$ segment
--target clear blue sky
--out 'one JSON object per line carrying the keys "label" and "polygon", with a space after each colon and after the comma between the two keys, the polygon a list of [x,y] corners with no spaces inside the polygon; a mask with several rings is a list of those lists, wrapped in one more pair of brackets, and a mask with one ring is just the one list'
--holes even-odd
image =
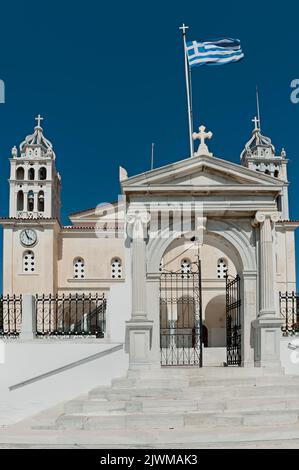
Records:
{"label": "clear blue sky", "polygon": [[298,20],[299,8],[297,3],[286,0],[282,3],[252,0],[247,2],[214,0],[211,4],[194,1],[125,1],[103,2],[87,0],[83,2],[55,1],[46,2],[28,1],[1,2],[1,34],[0,77],[6,83],[6,103],[0,105],[0,189],[1,215],[8,215],[8,183],[10,149],[33,130],[35,114],[41,113],[44,117],[45,135],[53,141],[57,157],[57,165],[62,177],[63,222],[68,223],[67,214],[73,211],[93,207],[101,202],[115,200],[119,192],[118,179],[118,166],[122,165],[132,175],[149,169],[151,141],[156,143],[156,167],[188,157],[188,145],[182,43],[178,27],[183,21],[190,26],[189,39],[206,39],[224,36],[240,38],[246,56],[242,62],[221,67],[200,67],[193,72],[194,118],[196,126],[203,122],[215,134],[210,146],[215,155],[238,163],[240,152],[251,133],[252,125],[251,120],[255,113],[255,85],[260,87],[263,132],[271,137],[278,150],[285,146],[290,160],[289,166],[291,218],[299,218],[297,177],[299,152],[298,131],[299,105],[290,103],[290,82],[299,76],[298,51],[299,39]]}

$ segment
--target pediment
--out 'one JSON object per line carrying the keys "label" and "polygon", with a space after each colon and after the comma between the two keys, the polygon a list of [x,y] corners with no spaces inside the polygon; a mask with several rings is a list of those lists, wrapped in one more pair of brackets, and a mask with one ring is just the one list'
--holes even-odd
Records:
{"label": "pediment", "polygon": [[176,188],[179,190],[183,188],[195,189],[208,188],[212,190],[230,188],[244,186],[257,187],[261,188],[263,187],[274,188],[283,186],[284,182],[268,175],[263,174],[234,163],[214,157],[208,156],[200,156],[191,158],[154,170],[127,179],[121,182],[124,192],[132,190],[145,188],[149,189]]}
{"label": "pediment", "polygon": [[178,185],[204,186],[212,185],[210,186],[220,185],[235,184],[247,182],[246,179],[233,175],[228,175],[210,168],[202,166],[194,172],[188,175],[173,178],[173,182]]}

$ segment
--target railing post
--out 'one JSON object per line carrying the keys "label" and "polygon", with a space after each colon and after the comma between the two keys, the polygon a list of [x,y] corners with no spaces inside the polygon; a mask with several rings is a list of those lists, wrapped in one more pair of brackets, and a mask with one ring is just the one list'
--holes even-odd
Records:
{"label": "railing post", "polygon": [[24,294],[22,297],[22,319],[20,335],[20,339],[28,341],[35,339],[36,335],[36,312],[35,297],[30,294]]}

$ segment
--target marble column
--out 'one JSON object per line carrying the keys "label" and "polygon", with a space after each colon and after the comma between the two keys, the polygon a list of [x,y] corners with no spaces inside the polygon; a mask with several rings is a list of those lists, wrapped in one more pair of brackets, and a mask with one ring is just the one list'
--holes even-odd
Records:
{"label": "marble column", "polygon": [[146,261],[145,250],[146,248],[144,239],[139,238],[132,240],[132,280],[133,284],[132,299],[132,319],[138,320],[142,320],[146,318],[147,314],[146,313]]}
{"label": "marble column", "polygon": [[128,217],[128,222],[131,226],[130,232],[131,236],[132,283],[132,310],[131,319],[126,322],[126,344],[130,360],[130,369],[149,367],[151,362],[150,353],[152,341],[152,337],[153,321],[148,320],[146,298],[146,248],[147,226],[147,219],[145,215]]}
{"label": "marble column", "polygon": [[258,211],[254,220],[260,225],[260,309],[259,316],[268,315],[276,317],[277,313],[275,310],[275,286],[274,257],[272,234],[272,222],[276,223],[279,219],[277,213],[267,214]]}
{"label": "marble column", "polygon": [[259,276],[260,280],[259,297],[259,311],[257,319],[252,322],[254,333],[254,347],[255,365],[263,367],[280,367],[280,354],[281,320],[276,306],[277,304],[275,297],[276,293],[275,286],[274,247],[272,234],[273,224],[279,220],[279,213],[271,213],[257,212],[254,223],[255,226],[259,226],[260,239],[259,244]]}

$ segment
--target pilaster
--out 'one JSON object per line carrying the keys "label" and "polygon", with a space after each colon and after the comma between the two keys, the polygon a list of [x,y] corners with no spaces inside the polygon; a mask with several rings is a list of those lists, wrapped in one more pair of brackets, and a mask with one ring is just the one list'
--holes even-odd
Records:
{"label": "pilaster", "polygon": [[152,337],[153,321],[148,319],[146,299],[146,250],[147,228],[148,221],[147,214],[133,214],[127,216],[127,230],[131,239],[132,278],[132,310],[131,319],[126,322],[126,348],[129,353],[130,369],[149,367],[151,362],[150,353],[152,342]]}
{"label": "pilaster", "polygon": [[260,264],[259,268],[260,272],[260,288],[259,293],[260,297],[258,318],[253,321],[252,325],[254,333],[254,357],[255,365],[259,367],[281,367],[280,358],[280,353],[281,321],[275,300],[276,293],[275,288],[274,253],[274,246],[272,234],[272,225],[279,221],[279,213],[269,213],[257,212],[255,219],[255,225],[259,224],[260,228],[260,251],[259,256]]}

